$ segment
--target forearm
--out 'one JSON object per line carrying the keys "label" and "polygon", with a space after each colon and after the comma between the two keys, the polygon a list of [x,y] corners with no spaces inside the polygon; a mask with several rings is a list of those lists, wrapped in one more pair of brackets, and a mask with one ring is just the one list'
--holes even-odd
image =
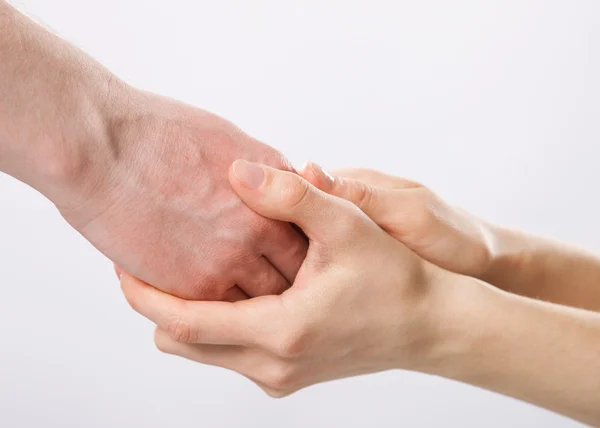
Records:
{"label": "forearm", "polygon": [[481,279],[504,290],[525,296],[560,304],[592,310],[600,311],[600,258],[592,254],[571,246],[550,240],[507,229],[492,227],[495,235],[492,262]]}
{"label": "forearm", "polygon": [[83,194],[85,186],[94,186],[84,177],[91,177],[90,169],[98,167],[102,159],[110,156],[110,135],[108,124],[115,93],[112,89],[121,86],[106,69],[79,50],[26,18],[5,2],[0,1],[0,107],[0,170],[32,186],[58,204],[67,203],[68,192],[68,203],[73,203],[74,190]]}
{"label": "forearm", "polygon": [[500,291],[473,279],[461,277],[458,292],[446,303],[452,310],[446,321],[447,334],[442,342],[446,344],[444,355],[430,371],[435,374],[454,379],[523,400],[596,426],[600,425],[600,315],[594,312],[546,303]]}

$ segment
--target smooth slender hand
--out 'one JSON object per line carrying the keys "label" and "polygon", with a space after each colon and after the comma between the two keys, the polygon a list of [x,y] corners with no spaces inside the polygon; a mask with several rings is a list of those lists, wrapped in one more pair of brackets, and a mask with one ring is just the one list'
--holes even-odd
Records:
{"label": "smooth slender hand", "polygon": [[547,301],[596,311],[600,311],[600,258],[592,253],[558,242],[491,224],[449,204],[425,186],[403,178],[391,176],[377,171],[359,168],[350,168],[334,171],[332,176],[316,165],[309,162],[299,173],[306,179],[325,192],[351,201],[386,231],[425,259],[445,269],[458,273],[475,277],[510,292]]}
{"label": "smooth slender hand", "polygon": [[[199,362],[228,368],[245,375],[272,396],[284,396],[318,382],[390,369],[409,369],[447,377],[515,397],[597,426],[600,422],[600,314],[535,300],[502,291],[474,278],[449,272],[422,259],[379,227],[353,204],[320,191],[297,175],[244,161],[235,161],[230,176],[232,187],[248,206],[265,216],[296,223],[304,230],[310,241],[308,254],[291,288],[279,296],[264,296],[237,302],[190,302],[166,294],[126,274],[121,275],[121,284],[126,297],[134,309],[157,324],[155,341],[160,350]],[[402,209],[402,204],[388,203],[389,215]]]}

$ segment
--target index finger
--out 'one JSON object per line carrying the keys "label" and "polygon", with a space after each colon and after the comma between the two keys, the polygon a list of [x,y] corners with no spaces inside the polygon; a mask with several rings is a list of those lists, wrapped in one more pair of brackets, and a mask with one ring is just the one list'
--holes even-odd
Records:
{"label": "index finger", "polygon": [[[261,312],[262,305],[257,301],[259,298],[252,299],[244,305],[238,302],[189,301],[167,294],[125,273],[121,276],[121,287],[128,302],[133,309],[156,324],[174,339],[183,343],[198,343],[224,345],[241,345],[246,346],[255,345],[263,341],[265,335],[268,336],[268,323],[264,323],[264,318]],[[267,299],[276,299],[278,296],[266,296]],[[253,307],[248,308],[251,302]]]}
{"label": "index finger", "polygon": [[356,180],[368,185],[373,186],[398,190],[423,186],[420,183],[404,178],[391,175],[371,169],[365,168],[341,168],[331,171],[331,174],[335,177]]}

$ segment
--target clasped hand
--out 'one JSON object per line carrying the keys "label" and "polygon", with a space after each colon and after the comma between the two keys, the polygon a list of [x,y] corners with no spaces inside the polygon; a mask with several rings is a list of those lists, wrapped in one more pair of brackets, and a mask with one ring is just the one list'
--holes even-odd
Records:
{"label": "clasped hand", "polygon": [[[396,368],[426,370],[442,353],[439,337],[447,337],[448,319],[443,317],[450,300],[457,299],[452,274],[423,259],[385,231],[351,201],[324,192],[299,175],[238,159],[231,168],[228,176],[233,190],[247,206],[263,217],[297,224],[309,238],[308,253],[291,287],[280,295],[271,295],[233,302],[188,301],[169,295],[127,274],[121,276],[121,285],[131,307],[157,324],[155,343],[160,350],[200,362],[233,370],[249,378],[272,396],[283,396],[312,384],[332,379]],[[326,188],[326,175],[316,167],[301,172],[302,176]]]}

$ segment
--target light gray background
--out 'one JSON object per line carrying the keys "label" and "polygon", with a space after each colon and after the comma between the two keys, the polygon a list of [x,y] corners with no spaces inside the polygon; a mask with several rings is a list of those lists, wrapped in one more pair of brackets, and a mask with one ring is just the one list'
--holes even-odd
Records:
{"label": "light gray background", "polygon": [[[128,82],[215,111],[286,153],[296,163],[310,158],[329,168],[350,165],[368,166],[420,180],[451,201],[489,219],[600,250],[600,207],[598,203],[600,119],[600,3],[596,1],[269,1],[31,0],[14,3],[100,60]],[[153,346],[151,325],[126,307],[109,262],[65,224],[51,204],[29,188],[6,176],[0,176],[0,427],[334,427],[460,426],[465,427],[572,427],[573,422],[525,404],[467,386],[417,374],[393,372],[319,385],[282,400],[272,400],[239,375],[159,354]]]}

